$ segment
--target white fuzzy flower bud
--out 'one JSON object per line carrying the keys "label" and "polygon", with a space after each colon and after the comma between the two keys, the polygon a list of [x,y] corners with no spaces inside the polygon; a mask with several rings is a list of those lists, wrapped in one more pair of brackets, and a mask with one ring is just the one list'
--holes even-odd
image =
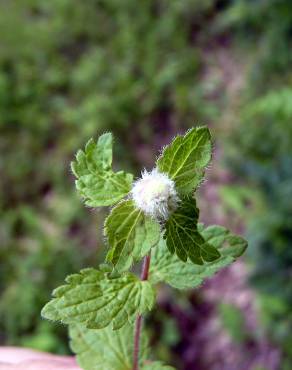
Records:
{"label": "white fuzzy flower bud", "polygon": [[156,169],[154,169],[150,172],[144,171],[142,174],[142,178],[136,181],[133,186],[131,193],[133,199],[137,208],[141,209],[146,214],[158,220],[167,220],[171,212],[173,212],[177,207],[179,199],[175,187],[175,183],[166,175],[160,172]]}

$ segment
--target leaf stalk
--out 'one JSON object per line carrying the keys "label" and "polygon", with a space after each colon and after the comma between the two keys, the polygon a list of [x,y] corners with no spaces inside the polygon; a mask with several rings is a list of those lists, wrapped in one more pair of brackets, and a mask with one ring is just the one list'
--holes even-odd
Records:
{"label": "leaf stalk", "polygon": [[[133,366],[132,370],[139,370],[139,359],[140,345],[140,341],[142,325],[143,318],[142,315],[138,315],[136,319],[134,331],[134,340],[133,361]],[[140,277],[142,281],[148,280],[149,271],[151,259],[151,250],[148,255],[144,258],[142,270],[141,275]]]}

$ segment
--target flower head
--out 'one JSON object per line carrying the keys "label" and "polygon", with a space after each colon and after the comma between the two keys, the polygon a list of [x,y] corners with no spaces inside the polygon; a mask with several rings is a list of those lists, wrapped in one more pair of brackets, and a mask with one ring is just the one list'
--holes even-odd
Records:
{"label": "flower head", "polygon": [[142,174],[142,178],[136,181],[133,186],[131,193],[133,199],[137,208],[141,209],[146,214],[158,220],[167,220],[171,212],[173,212],[177,207],[179,199],[175,187],[175,183],[166,175],[160,172],[155,168],[150,172],[144,171]]}

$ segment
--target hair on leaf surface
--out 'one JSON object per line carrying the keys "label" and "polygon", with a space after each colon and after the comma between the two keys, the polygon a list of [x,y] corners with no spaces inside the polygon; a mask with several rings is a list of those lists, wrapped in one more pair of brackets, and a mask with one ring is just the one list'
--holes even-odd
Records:
{"label": "hair on leaf surface", "polygon": [[[52,300],[42,309],[42,316],[52,321],[61,322],[70,326],[72,348],[84,370],[106,367],[115,370],[174,369],[159,362],[150,363],[144,348],[149,348],[143,338],[148,337],[142,329],[141,315],[146,315],[155,305],[157,284],[164,283],[176,289],[186,289],[197,288],[220,270],[236,260],[245,251],[247,244],[243,238],[235,235],[223,227],[214,225],[206,227],[198,223],[199,211],[195,197],[197,189],[205,180],[205,171],[210,168],[213,146],[209,129],[203,125],[189,130],[183,135],[177,135],[169,145],[164,146],[156,160],[156,166],[151,171],[143,170],[140,178],[133,180],[133,175],[120,171],[115,173],[112,169],[112,137],[110,133],[103,134],[97,141],[91,140],[85,147],[85,151],[79,151],[70,169],[77,178],[75,182],[77,190],[86,205],[91,210],[105,206],[109,208],[109,213],[104,222],[103,236],[108,249],[106,258],[107,264],[102,264],[99,269],[89,268],[68,276],[65,280],[66,284],[54,290]],[[140,263],[143,259],[143,266],[140,278],[129,271],[135,263]],[[111,340],[116,343],[115,353],[111,352]]]}

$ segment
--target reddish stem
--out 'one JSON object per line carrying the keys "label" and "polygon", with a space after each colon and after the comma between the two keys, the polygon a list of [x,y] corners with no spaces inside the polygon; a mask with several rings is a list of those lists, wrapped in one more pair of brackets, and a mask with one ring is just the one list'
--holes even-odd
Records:
{"label": "reddish stem", "polygon": [[148,280],[149,269],[151,260],[151,250],[148,255],[144,258],[142,270],[141,275],[141,280],[146,281],[144,280]]}
{"label": "reddish stem", "polygon": [[[140,344],[140,340],[142,325],[142,315],[138,315],[136,319],[134,333],[134,341],[133,362],[133,366],[132,370],[139,370],[139,358]],[[141,275],[141,280],[144,281],[148,279],[149,270],[151,259],[151,252],[149,252],[149,254],[144,258],[142,270]]]}
{"label": "reddish stem", "polygon": [[138,315],[136,319],[134,333],[134,342],[133,361],[133,370],[139,370],[139,358],[140,342],[140,338],[142,326],[142,315]]}

